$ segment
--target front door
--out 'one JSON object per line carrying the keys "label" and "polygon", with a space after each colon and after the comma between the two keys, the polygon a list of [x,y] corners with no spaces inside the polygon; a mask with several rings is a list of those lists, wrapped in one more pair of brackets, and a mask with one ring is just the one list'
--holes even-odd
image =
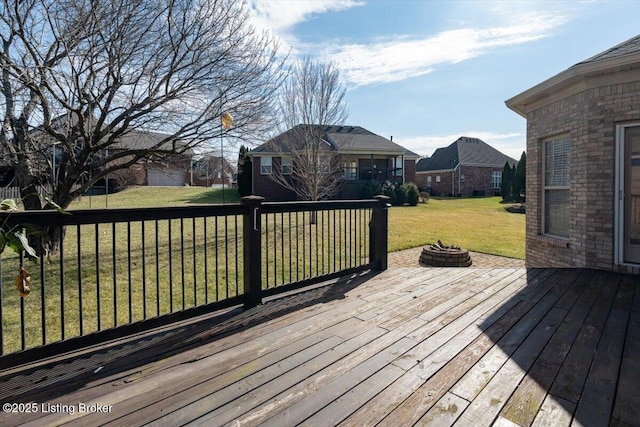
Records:
{"label": "front door", "polygon": [[623,193],[624,197],[623,246],[623,260],[627,263],[640,263],[640,126],[626,128],[624,140],[624,170]]}

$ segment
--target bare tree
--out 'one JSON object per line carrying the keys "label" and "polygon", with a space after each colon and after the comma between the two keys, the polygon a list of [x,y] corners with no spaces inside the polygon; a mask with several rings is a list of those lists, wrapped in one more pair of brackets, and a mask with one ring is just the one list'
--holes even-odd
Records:
{"label": "bare tree", "polygon": [[[249,24],[244,4],[230,0],[0,0],[0,113],[2,117],[0,148],[16,166],[16,175],[24,207],[29,210],[44,208],[36,190],[46,182],[51,182],[51,199],[63,208],[94,184],[116,170],[123,169],[152,156],[166,156],[188,152],[198,146],[216,146],[222,135],[249,139],[252,133],[261,134],[270,121],[271,101],[283,78],[283,58],[279,56],[277,43],[268,33],[257,33]],[[124,149],[120,142],[132,133],[159,132],[165,136],[150,145]],[[220,125],[223,112],[230,112],[236,120],[233,129],[227,130]]]}
{"label": "bare tree", "polygon": [[269,148],[278,154],[280,164],[273,166],[270,177],[280,185],[293,191],[300,199],[316,201],[329,198],[339,191],[342,179],[340,155],[336,146],[325,137],[329,126],[342,124],[349,114],[344,98],[346,89],[340,80],[339,70],[333,65],[315,62],[307,58],[294,65],[281,91],[279,106],[280,118],[284,132],[269,142]]}

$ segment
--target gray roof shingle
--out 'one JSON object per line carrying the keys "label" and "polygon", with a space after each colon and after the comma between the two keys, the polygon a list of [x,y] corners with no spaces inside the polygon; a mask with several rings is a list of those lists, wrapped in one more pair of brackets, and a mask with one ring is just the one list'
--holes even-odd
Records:
{"label": "gray roof shingle", "polygon": [[381,152],[391,154],[419,157],[418,155],[395,143],[388,139],[373,133],[359,126],[333,126],[311,125],[298,125],[293,128],[275,137],[252,150],[252,153],[270,153],[282,151],[282,146],[286,144],[293,144],[289,141],[295,141],[295,135],[300,132],[305,132],[305,127],[314,132],[320,130],[323,139],[326,143],[326,149],[337,150],[343,152]]}
{"label": "gray roof shingle", "polygon": [[517,163],[516,160],[502,153],[481,140],[477,138],[463,136],[448,146],[443,148],[438,148],[430,158],[421,159],[416,166],[416,171],[446,170],[455,168],[459,164],[463,166],[481,166],[502,167],[507,161],[512,165]]}
{"label": "gray roof shingle", "polygon": [[582,64],[585,64],[618,57],[634,53],[640,52],[640,34],[611,48],[597,54],[589,58],[574,65],[574,66]]}

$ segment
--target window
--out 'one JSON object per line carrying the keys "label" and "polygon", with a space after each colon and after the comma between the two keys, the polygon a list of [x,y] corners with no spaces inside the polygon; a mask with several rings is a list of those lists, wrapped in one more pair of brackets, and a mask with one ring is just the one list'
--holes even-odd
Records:
{"label": "window", "polygon": [[261,157],[261,174],[264,175],[268,175],[272,174],[272,157]]}
{"label": "window", "polygon": [[347,180],[356,180],[357,178],[357,174],[358,170],[356,161],[351,161],[349,162],[343,162],[343,178]]}
{"label": "window", "polygon": [[441,178],[438,174],[438,176],[436,176],[436,183],[440,183],[441,182]]}
{"label": "window", "polygon": [[427,176],[427,186],[430,187],[432,186],[432,176]]}
{"label": "window", "polygon": [[569,238],[570,160],[570,142],[568,136],[564,136],[549,140],[543,142],[543,151],[544,155],[543,164],[543,220],[544,234],[564,238]]}
{"label": "window", "polygon": [[403,158],[401,155],[400,157],[396,157],[394,160],[394,176],[399,177],[403,176]]}
{"label": "window", "polygon": [[284,157],[281,160],[282,175],[291,175],[292,173],[293,168],[292,159],[289,157]]}
{"label": "window", "polygon": [[502,175],[502,171],[498,171],[494,170],[493,172],[492,170],[492,188],[495,189],[500,189],[501,187]]}

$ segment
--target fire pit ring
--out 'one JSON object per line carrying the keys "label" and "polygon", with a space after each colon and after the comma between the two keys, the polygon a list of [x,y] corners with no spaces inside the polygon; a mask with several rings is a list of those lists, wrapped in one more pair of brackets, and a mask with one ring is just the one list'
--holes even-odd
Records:
{"label": "fire pit ring", "polygon": [[454,245],[446,246],[439,239],[437,244],[432,244],[424,248],[420,256],[419,262],[422,266],[443,267],[468,267],[472,265],[472,261],[468,251],[459,247]]}

